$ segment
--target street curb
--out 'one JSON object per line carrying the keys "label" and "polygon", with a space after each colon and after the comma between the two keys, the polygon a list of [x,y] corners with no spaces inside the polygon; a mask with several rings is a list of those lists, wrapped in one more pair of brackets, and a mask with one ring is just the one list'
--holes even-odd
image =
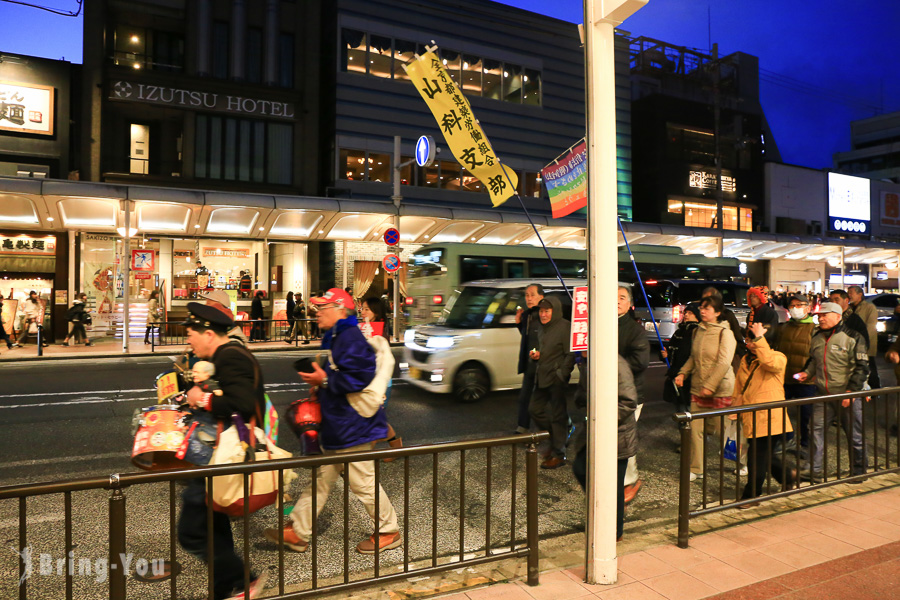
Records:
{"label": "street curb", "polygon": [[[55,354],[39,356],[19,356],[7,358],[0,355],[0,363],[27,362],[65,360],[78,360],[143,357],[164,356],[177,356],[183,354],[184,345],[178,350],[170,350],[131,352],[127,353],[117,352],[113,353],[107,352],[67,354]],[[255,347],[250,344],[249,349],[254,353],[297,351],[304,352],[318,351],[320,346],[309,347],[297,346],[290,346],[282,348],[276,347]],[[404,347],[402,342],[390,342],[391,348]]]}

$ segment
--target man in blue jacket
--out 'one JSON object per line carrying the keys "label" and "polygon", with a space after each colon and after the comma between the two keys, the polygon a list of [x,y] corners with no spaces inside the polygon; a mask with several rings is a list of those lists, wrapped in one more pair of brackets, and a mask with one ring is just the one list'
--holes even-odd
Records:
{"label": "man in blue jacket", "polygon": [[[346,394],[361,391],[372,382],[376,372],[376,355],[359,328],[352,297],[343,290],[333,287],[323,295],[309,300],[318,307],[317,320],[320,330],[324,332],[321,349],[329,353],[321,364],[313,363],[314,373],[299,373],[304,381],[317,389],[317,398],[321,407],[322,421],[319,427],[320,444],[325,454],[372,451],[376,442],[387,437],[387,422],[383,406],[371,417],[363,417],[349,402]],[[357,544],[357,552],[373,555],[377,544],[381,551],[401,546],[402,542],[395,510],[383,489],[378,486],[380,516],[376,527],[377,533]],[[312,485],[305,489],[290,516],[291,522],[283,531],[284,547],[303,553],[308,547],[314,517],[312,513]],[[350,489],[362,502],[371,518],[375,520],[375,461],[349,462],[347,479]],[[322,466],[316,478],[316,508],[321,513],[334,483],[340,476],[343,464]],[[279,543],[279,530],[266,529],[265,534],[268,539]]]}

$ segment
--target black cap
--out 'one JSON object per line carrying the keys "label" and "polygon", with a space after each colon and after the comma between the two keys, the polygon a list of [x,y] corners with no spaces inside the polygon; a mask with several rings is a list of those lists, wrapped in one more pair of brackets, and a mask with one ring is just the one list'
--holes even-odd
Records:
{"label": "black cap", "polygon": [[553,305],[548,299],[544,298],[538,303],[538,307],[541,308],[549,309],[553,309]]}
{"label": "black cap", "polygon": [[189,318],[181,325],[188,326],[195,326],[207,328],[218,332],[225,333],[234,326],[234,319],[231,311],[227,308],[218,304],[214,305],[209,305],[196,302],[192,302],[187,305],[189,313]]}

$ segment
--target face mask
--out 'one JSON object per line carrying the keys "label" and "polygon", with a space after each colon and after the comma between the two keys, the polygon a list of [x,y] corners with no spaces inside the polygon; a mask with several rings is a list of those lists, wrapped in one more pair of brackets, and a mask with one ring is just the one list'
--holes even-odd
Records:
{"label": "face mask", "polygon": [[804,319],[806,315],[804,309],[796,307],[789,309],[790,314],[793,319],[800,320]]}

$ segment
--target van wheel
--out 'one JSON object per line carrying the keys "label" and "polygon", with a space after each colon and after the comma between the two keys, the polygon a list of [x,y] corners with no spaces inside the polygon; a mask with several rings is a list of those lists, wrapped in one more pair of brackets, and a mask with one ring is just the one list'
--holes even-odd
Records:
{"label": "van wheel", "polygon": [[453,381],[453,394],[456,400],[463,403],[468,403],[480,401],[490,392],[490,379],[483,367],[470,364],[462,367],[456,374]]}

